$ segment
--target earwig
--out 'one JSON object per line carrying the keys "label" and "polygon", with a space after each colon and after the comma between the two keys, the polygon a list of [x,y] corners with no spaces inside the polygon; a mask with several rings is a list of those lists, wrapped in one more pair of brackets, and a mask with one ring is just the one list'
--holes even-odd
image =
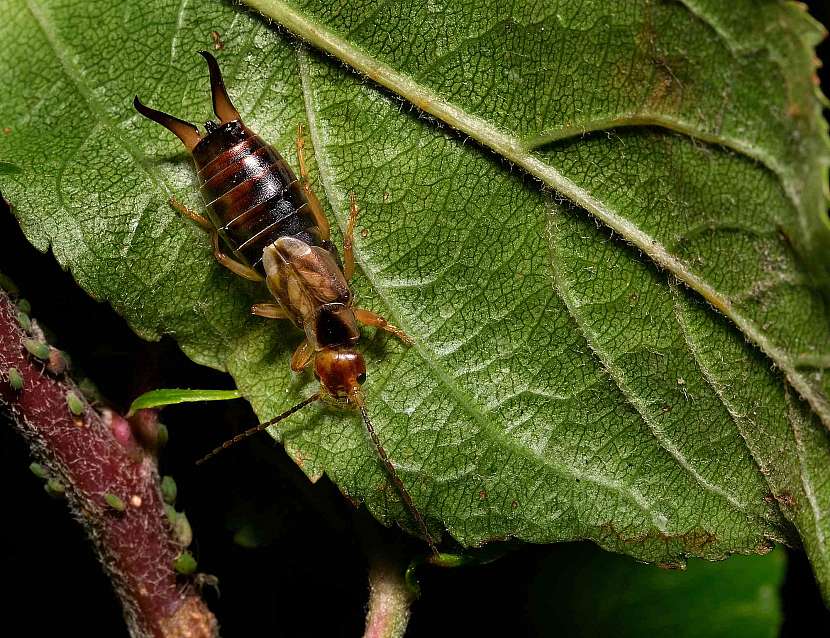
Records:
{"label": "earwig", "polygon": [[[252,306],[251,313],[264,318],[289,320],[305,332],[305,338],[291,356],[291,370],[301,372],[313,362],[314,375],[320,383],[319,391],[275,418],[244,431],[207,454],[200,463],[237,442],[283,420],[310,404],[322,399],[358,408],[379,458],[404,503],[433,552],[438,551],[425,522],[396,471],[370,421],[361,388],[366,379],[366,364],[356,346],[360,336],[358,323],[385,330],[410,345],[409,337],[382,317],[366,309],[355,307],[349,282],[354,272],[353,235],[358,210],[353,193],[350,197],[350,216],[344,239],[343,260],[330,239],[329,224],[318,200],[311,189],[304,159],[303,127],[298,125],[296,147],[300,179],[279,153],[244,124],[228,95],[217,61],[209,52],[201,51],[209,69],[213,110],[218,120],[206,122],[204,136],[194,124],[143,105],[137,96],[133,103],[138,112],[174,133],[193,156],[208,214],[207,218],[172,198],[171,205],[211,235],[214,259],[242,278],[265,283],[277,303],[260,303]],[[223,240],[232,255],[223,252]]]}

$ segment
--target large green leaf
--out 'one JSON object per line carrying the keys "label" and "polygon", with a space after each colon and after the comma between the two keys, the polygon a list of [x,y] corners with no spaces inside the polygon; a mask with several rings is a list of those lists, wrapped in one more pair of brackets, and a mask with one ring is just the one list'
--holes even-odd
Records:
{"label": "large green leaf", "polygon": [[541,562],[531,587],[527,607],[533,623],[533,635],[542,636],[558,635],[573,638],[600,636],[632,637],[655,636],[673,636],[677,638],[774,638],[779,636],[782,622],[782,604],[780,593],[786,570],[786,554],[779,549],[766,556],[747,556],[716,564],[690,559],[687,571],[680,572],[660,569],[597,550],[584,544],[562,544],[555,548]]}
{"label": "large green leaf", "polygon": [[[283,32],[225,3],[10,0],[0,6],[0,75],[7,79],[0,110],[0,161],[16,168],[0,175],[0,186],[33,244],[52,251],[91,295],[108,300],[146,338],[171,333],[194,360],[229,370],[263,419],[311,392],[313,381],[288,372],[288,356],[301,334],[287,326],[248,317],[247,306],[265,291],[234,278],[212,262],[206,237],[165,205],[173,193],[195,205],[193,170],[175,139],[131,111],[131,96],[195,122],[210,116],[206,72],[196,52],[218,31],[227,84],[247,123],[290,157],[296,122],[308,121],[319,193],[340,226],[345,220],[349,190],[361,203],[356,289],[362,304],[385,314],[415,337],[412,349],[367,331],[369,405],[377,430],[419,508],[432,522],[468,546],[508,535],[539,543],[580,537],[651,562],[680,562],[687,553],[712,559],[734,552],[767,552],[771,541],[802,539],[824,585],[829,584],[830,478],[827,402],[830,331],[825,250],[830,242],[820,181],[829,153],[810,76],[818,27],[787,3],[735,3],[731,15],[718,3],[560,3],[548,11],[526,2],[507,10],[497,3],[255,4],[461,133],[446,127],[333,61],[301,48]],[[321,408],[293,418],[284,439],[289,452],[312,478],[323,472],[382,519],[410,523],[354,414]],[[548,191],[512,162],[553,188]]]}

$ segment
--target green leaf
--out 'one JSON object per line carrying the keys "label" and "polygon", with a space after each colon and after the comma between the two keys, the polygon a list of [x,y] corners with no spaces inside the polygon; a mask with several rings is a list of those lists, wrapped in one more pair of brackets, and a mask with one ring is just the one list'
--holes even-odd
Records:
{"label": "green leaf", "polygon": [[585,545],[567,544],[554,549],[539,565],[538,574],[531,586],[528,608],[535,630],[534,635],[557,635],[573,637],[614,635],[619,637],[670,636],[677,638],[721,638],[777,638],[782,622],[782,604],[779,592],[785,578],[786,558],[784,551],[777,550],[766,556],[741,556],[719,564],[691,559],[685,571],[670,571],[635,563],[629,559],[599,552]]}
{"label": "green leaf", "polygon": [[128,416],[141,409],[153,408],[176,404],[191,402],[214,401],[221,401],[241,398],[242,394],[237,390],[216,390],[182,389],[176,388],[172,389],[158,389],[146,392],[135,399],[129,407]]}
{"label": "green leaf", "polygon": [[12,175],[20,172],[20,169],[15,165],[3,162],[0,162],[0,175]]}
{"label": "green leaf", "polygon": [[[314,391],[311,376],[290,374],[288,360],[302,333],[288,325],[249,316],[250,303],[268,299],[266,290],[235,278],[212,262],[207,237],[166,205],[172,193],[196,207],[193,169],[175,138],[132,112],[131,96],[196,123],[211,117],[207,72],[195,51],[210,45],[217,30],[225,49],[217,52],[230,93],[247,123],[292,161],[296,123],[308,122],[316,191],[339,228],[345,225],[350,190],[360,203],[355,286],[361,305],[382,313],[415,338],[412,349],[367,329],[364,349],[369,363],[368,406],[377,431],[414,501],[436,531],[444,529],[466,546],[508,536],[539,543],[584,538],[643,560],[680,564],[688,554],[709,558],[768,550],[772,541],[803,543],[827,592],[830,581],[830,477],[827,398],[830,360],[826,204],[820,183],[830,153],[812,80],[812,47],[821,31],[806,15],[786,3],[615,3],[503,4],[383,3],[370,12],[364,5],[257,3],[290,29],[386,86],[384,90],[330,58],[302,49],[287,33],[225,3],[148,2],[12,0],[0,7],[0,76],[10,78],[0,109],[0,157],[22,168],[18,175],[0,175],[0,186],[31,242],[54,255],[94,297],[108,300],[147,339],[170,333],[194,360],[230,372],[263,421]],[[355,415],[318,404],[286,421],[281,437],[288,451],[312,479],[326,471],[347,495],[364,501],[377,518],[413,527]]]}

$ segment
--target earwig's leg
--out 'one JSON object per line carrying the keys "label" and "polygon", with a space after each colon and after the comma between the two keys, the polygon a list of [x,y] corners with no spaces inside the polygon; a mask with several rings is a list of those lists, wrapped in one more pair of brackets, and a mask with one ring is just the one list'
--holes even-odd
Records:
{"label": "earwig's leg", "polygon": [[309,177],[304,158],[304,133],[303,124],[299,122],[297,130],[296,147],[297,157],[304,194],[308,202],[311,213],[320,232],[321,239],[325,241],[329,240],[330,236],[330,230],[329,223],[322,209],[318,199],[311,189]]}
{"label": "earwig's leg", "polygon": [[194,211],[172,196],[169,201],[170,205],[179,212],[198,224],[202,229],[211,234],[214,257],[219,263],[239,276],[252,281],[263,281],[264,277],[255,270],[244,264],[229,257],[222,252],[219,243],[219,236],[217,231],[212,222],[202,215]]}
{"label": "earwig's leg", "polygon": [[343,249],[344,269],[344,275],[347,281],[350,281],[355,269],[353,249],[353,236],[357,218],[358,210],[354,193],[350,193],[350,213],[346,231],[344,237]]}
{"label": "earwig's leg", "polygon": [[357,308],[353,310],[356,320],[365,325],[372,326],[390,333],[396,336],[404,343],[408,345],[412,345],[413,341],[404,331],[391,324],[383,317],[367,309]]}
{"label": "earwig's leg", "polygon": [[171,197],[168,201],[171,206],[180,213],[196,223],[206,232],[213,233],[215,229],[213,223],[207,218],[191,209],[174,197]]}
{"label": "earwig's leg", "polygon": [[249,280],[260,282],[266,279],[254,269],[244,264],[229,257],[222,252],[219,243],[219,237],[218,232],[214,230],[212,234],[213,253],[214,257],[220,264],[239,276]]}
{"label": "earwig's leg", "polygon": [[292,356],[291,361],[291,369],[295,372],[301,372],[310,362],[313,354],[313,350],[307,340],[303,340],[303,342],[297,347]]}
{"label": "earwig's leg", "polygon": [[261,303],[255,304],[251,307],[251,314],[270,319],[289,319],[290,317],[283,308],[279,304],[265,303]]}

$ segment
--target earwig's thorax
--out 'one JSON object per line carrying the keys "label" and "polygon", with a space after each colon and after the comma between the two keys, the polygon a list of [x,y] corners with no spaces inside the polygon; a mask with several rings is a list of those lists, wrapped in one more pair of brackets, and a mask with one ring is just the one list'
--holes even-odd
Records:
{"label": "earwig's thorax", "polygon": [[303,327],[314,350],[329,347],[347,346],[355,343],[360,336],[351,306],[352,296],[341,270],[330,252],[319,246],[310,245],[295,237],[282,237],[264,249],[263,264],[268,288],[298,326]]}

